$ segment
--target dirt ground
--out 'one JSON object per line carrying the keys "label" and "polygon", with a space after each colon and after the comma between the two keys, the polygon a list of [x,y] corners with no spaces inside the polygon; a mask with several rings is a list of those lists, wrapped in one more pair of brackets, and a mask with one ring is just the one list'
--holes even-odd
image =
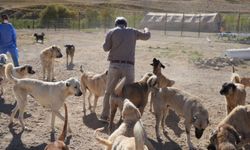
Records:
{"label": "dirt ground", "polygon": [[[145,73],[152,71],[152,66],[149,65],[154,57],[160,59],[165,65],[170,64],[163,70],[163,74],[176,81],[175,87],[188,92],[201,98],[201,103],[209,110],[210,124],[200,140],[195,139],[194,130],[191,131],[191,139],[194,145],[201,149],[205,149],[209,140],[210,133],[213,129],[226,115],[224,97],[218,94],[222,84],[230,79],[231,73],[231,67],[225,67],[219,70],[209,69],[202,69],[195,66],[190,60],[198,53],[200,58],[208,58],[222,56],[225,49],[232,48],[243,48],[249,46],[218,40],[214,33],[209,35],[203,34],[198,39],[196,35],[180,37],[178,32],[176,36],[165,36],[163,32],[157,31],[152,31],[152,36],[150,40],[146,41],[138,41],[136,49],[136,60],[135,69],[136,81]],[[55,73],[57,80],[64,80],[70,77],[77,77],[79,80],[81,74],[79,70],[80,65],[84,65],[82,69],[99,73],[108,67],[107,57],[107,53],[102,50],[102,44],[104,40],[105,34],[103,30],[76,31],[68,30],[60,30],[56,31],[50,30],[17,30],[18,36],[18,45],[20,52],[20,64],[31,64],[37,73],[29,78],[42,79],[42,74],[39,53],[44,48],[54,44],[59,45],[62,49],[64,57],[56,62],[55,67]],[[21,150],[25,149],[34,150],[42,150],[48,142],[56,138],[61,131],[63,124],[62,120],[56,119],[56,126],[57,130],[56,135],[51,134],[50,123],[51,115],[49,111],[37,103],[35,99],[29,97],[25,117],[25,124],[31,130],[22,132],[18,120],[14,121],[18,124],[12,128],[8,127],[10,113],[14,106],[15,100],[12,90],[12,84],[8,82],[4,86],[5,91],[3,97],[0,101],[0,149],[15,150]],[[97,117],[99,117],[102,107],[102,97],[98,100],[97,114],[92,114],[88,111],[87,116],[83,117],[82,106],[82,97],[71,96],[67,98],[69,116],[69,120],[73,133],[68,135],[66,142],[72,150],[97,150],[102,149],[103,145],[98,144],[93,136],[94,129],[106,125],[98,122]],[[163,140],[162,144],[157,142],[155,134],[155,118],[149,111],[148,105],[142,118],[142,120],[149,138],[157,150],[166,149],[172,150],[181,149],[188,149],[186,141],[186,135],[184,130],[183,119],[172,111],[166,120],[168,134],[168,138],[161,133]],[[64,44],[74,44],[76,48],[75,61],[69,70],[66,67],[66,62]],[[46,34],[44,44],[35,43],[33,32],[43,32]],[[236,67],[241,75],[246,76],[250,74],[250,68],[247,64]],[[104,137],[108,137],[108,133],[99,134]],[[208,36],[211,40],[211,42],[206,41]],[[116,119],[120,116],[118,112]],[[9,62],[12,62],[10,57]]]}

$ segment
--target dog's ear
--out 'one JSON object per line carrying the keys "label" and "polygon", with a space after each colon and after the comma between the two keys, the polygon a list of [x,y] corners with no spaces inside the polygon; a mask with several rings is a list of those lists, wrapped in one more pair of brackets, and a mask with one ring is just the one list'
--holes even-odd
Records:
{"label": "dog's ear", "polygon": [[108,75],[108,70],[106,70],[105,74]]}
{"label": "dog's ear", "polygon": [[160,63],[162,68],[165,69],[165,66],[161,63]]}
{"label": "dog's ear", "polygon": [[142,118],[141,117],[141,114],[138,108],[135,108],[135,111],[137,112],[135,112],[138,119]]}
{"label": "dog's ear", "polygon": [[241,141],[241,137],[239,133],[234,129],[236,128],[234,128],[230,125],[226,125],[226,129],[231,133],[232,133],[236,140],[236,145],[240,143]]}
{"label": "dog's ear", "polygon": [[70,85],[70,83],[68,82],[66,82],[66,86],[69,87]]}

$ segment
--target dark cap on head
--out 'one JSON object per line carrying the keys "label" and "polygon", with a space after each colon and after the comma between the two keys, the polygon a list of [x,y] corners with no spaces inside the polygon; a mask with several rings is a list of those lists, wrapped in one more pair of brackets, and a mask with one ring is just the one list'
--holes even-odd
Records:
{"label": "dark cap on head", "polygon": [[115,26],[122,26],[120,25],[127,27],[127,21],[125,17],[117,17],[115,21]]}
{"label": "dark cap on head", "polygon": [[2,20],[8,20],[8,15],[4,14],[1,15]]}

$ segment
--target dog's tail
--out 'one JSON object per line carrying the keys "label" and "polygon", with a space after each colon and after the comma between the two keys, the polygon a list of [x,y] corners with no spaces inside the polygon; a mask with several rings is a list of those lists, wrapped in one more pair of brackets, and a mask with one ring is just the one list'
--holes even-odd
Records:
{"label": "dog's tail", "polygon": [[105,145],[109,148],[107,149],[111,149],[112,147],[112,142],[106,139],[102,138],[97,135],[97,132],[102,130],[105,128],[99,128],[95,130],[94,135],[97,141],[104,145]]}
{"label": "dog's tail", "polygon": [[126,81],[126,77],[123,77],[120,81],[120,83],[119,81],[115,88],[114,93],[115,95],[121,97],[122,95],[122,91]]}
{"label": "dog's tail", "polygon": [[64,103],[65,115],[65,117],[63,129],[61,134],[58,139],[58,140],[63,141],[65,140],[66,136],[67,132],[66,134],[67,131],[68,117],[67,105]]}
{"label": "dog's tail", "polygon": [[8,63],[6,66],[5,71],[5,76],[6,76],[8,80],[15,82],[16,82],[19,80],[13,76],[12,72],[14,67],[12,63]]}
{"label": "dog's tail", "polygon": [[134,132],[135,142],[136,150],[144,150],[145,134],[145,132],[142,125],[140,121],[137,121],[134,127],[133,132]]}

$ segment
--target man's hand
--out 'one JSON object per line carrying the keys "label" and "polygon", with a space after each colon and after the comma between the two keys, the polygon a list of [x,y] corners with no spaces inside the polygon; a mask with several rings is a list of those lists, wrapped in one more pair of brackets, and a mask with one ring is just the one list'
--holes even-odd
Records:
{"label": "man's hand", "polygon": [[149,32],[149,30],[146,26],[144,29],[144,32]]}

